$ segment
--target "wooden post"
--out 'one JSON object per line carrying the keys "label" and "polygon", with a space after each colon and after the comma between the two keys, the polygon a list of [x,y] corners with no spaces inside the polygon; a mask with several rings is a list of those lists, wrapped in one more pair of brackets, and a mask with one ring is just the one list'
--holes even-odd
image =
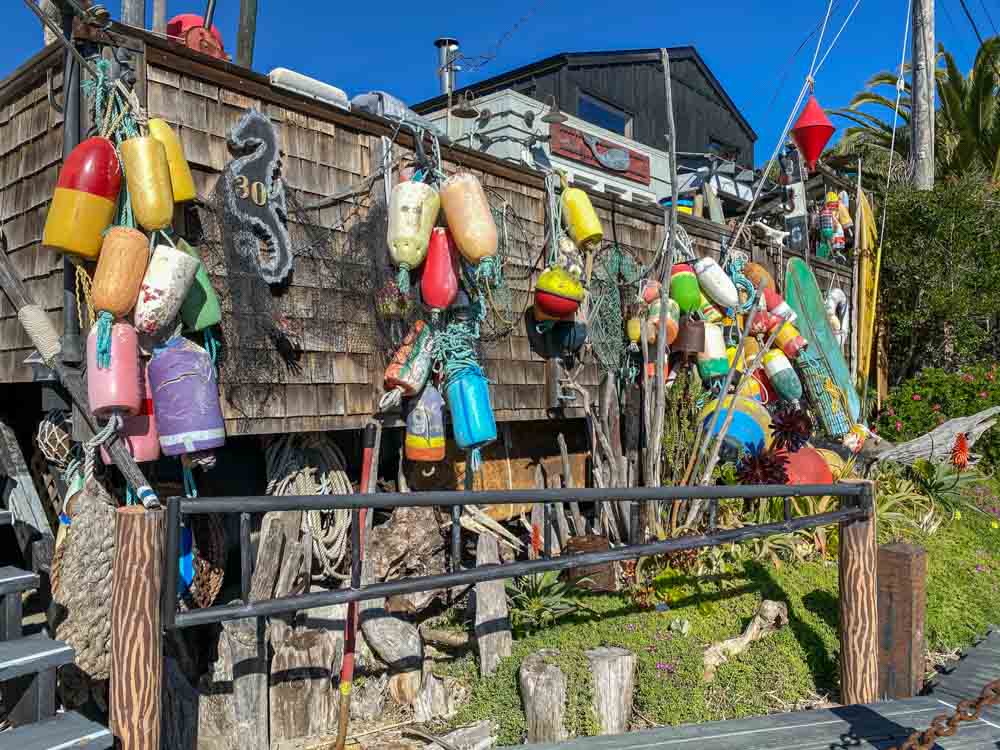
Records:
{"label": "wooden post", "polygon": [[163,688],[163,664],[160,601],[164,559],[165,514],[162,509],[147,510],[140,506],[128,506],[116,510],[116,542],[112,584],[111,619],[111,642],[112,667],[109,705],[112,730],[117,739],[116,746],[124,750],[159,750],[161,741],[161,695]]}
{"label": "wooden post", "polygon": [[258,10],[257,0],[241,0],[237,44],[237,64],[246,68],[252,68]]}
{"label": "wooden post", "polygon": [[936,58],[934,22],[934,0],[915,0],[912,4],[912,58],[913,62],[912,77],[912,115],[911,119],[912,135],[911,157],[914,165],[913,186],[920,190],[930,190],[934,188],[935,170],[935,80]]}
{"label": "wooden post", "polygon": [[925,624],[927,559],[925,549],[904,543],[882,545],[878,551],[878,594],[879,698],[884,699],[902,699],[918,695],[923,685],[924,631]]}
{"label": "wooden post", "polygon": [[146,28],[146,0],[122,0],[121,23],[144,29]]}
{"label": "wooden post", "polygon": [[166,0],[153,0],[153,31],[162,34],[166,33],[167,18],[166,17],[167,10],[166,5]]}
{"label": "wooden post", "polygon": [[875,486],[872,481],[864,481],[865,492],[858,500],[869,516],[858,520],[840,523],[839,570],[841,669],[841,698],[844,705],[871,703],[878,699],[878,663],[876,569],[877,551],[874,508]]}

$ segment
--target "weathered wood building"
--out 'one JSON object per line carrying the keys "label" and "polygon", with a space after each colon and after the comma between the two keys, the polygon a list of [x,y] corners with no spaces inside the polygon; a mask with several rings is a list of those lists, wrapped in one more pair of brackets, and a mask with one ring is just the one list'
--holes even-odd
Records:
{"label": "weathered wood building", "polygon": [[[249,107],[268,114],[281,136],[282,176],[290,194],[289,227],[296,256],[292,282],[261,309],[249,308],[235,291],[252,282],[227,268],[224,254],[202,250],[224,305],[220,375],[227,429],[231,435],[360,428],[375,411],[388,352],[377,319],[375,296],[379,258],[385,255],[384,211],[378,209],[381,180],[374,179],[387,144],[393,140],[391,160],[405,160],[413,146],[412,137],[392,122],[339,108],[272,86],[268,78],[232,64],[205,57],[156,36],[116,26],[98,37],[133,52],[139,98],[151,117],[162,117],[177,128],[196,178],[200,199],[177,214],[175,226],[190,239],[212,246],[213,188],[230,159],[226,135]],[[40,244],[48,204],[56,182],[62,154],[62,116],[53,104],[61,98],[63,53],[56,44],[35,55],[0,84],[0,217],[8,253],[34,296],[59,327],[63,326],[63,258]],[[445,170],[468,169],[481,178],[491,197],[513,217],[508,234],[508,277],[514,293],[513,310],[519,315],[527,307],[545,231],[543,174],[460,147],[445,147],[442,154]],[[530,350],[521,318],[484,347],[485,368],[492,382],[492,398],[498,422],[580,417],[578,408],[551,414],[545,395],[545,362]],[[620,71],[612,59],[560,55],[523,73],[542,97],[545,86],[559,92],[562,107],[574,100],[564,88],[584,75],[593,87],[601,81],[618,92],[637,92],[623,105],[654,116],[635,120],[650,131],[634,135],[656,141],[659,99],[652,94],[655,65],[632,61]],[[648,257],[664,241],[663,215],[657,207],[635,205],[593,194],[609,242],[612,238],[638,257]],[[0,388],[33,381],[32,367],[23,362],[33,350],[8,301],[0,295]],[[711,95],[725,109],[693,50],[687,58],[678,54],[675,75],[702,79],[675,87],[675,97]],[[719,253],[723,226],[683,216],[680,221],[701,254]],[[714,120],[697,109],[678,124],[680,149],[704,147]],[[832,279],[850,296],[850,269],[815,260],[819,281],[825,288]],[[743,124],[718,136],[739,147],[741,158],[752,159],[754,132]],[[313,211],[307,204],[356,186],[357,197]],[[782,255],[778,247],[753,247],[753,258],[776,268]],[[580,384],[596,388],[601,377],[597,364],[588,359]],[[281,354],[280,338],[294,342],[293,362]]]}

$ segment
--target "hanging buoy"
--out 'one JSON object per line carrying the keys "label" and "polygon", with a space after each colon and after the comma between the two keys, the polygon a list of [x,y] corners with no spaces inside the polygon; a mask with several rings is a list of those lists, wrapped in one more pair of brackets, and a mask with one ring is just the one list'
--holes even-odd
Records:
{"label": "hanging buoy", "polygon": [[442,185],[440,191],[441,206],[455,242],[463,257],[472,265],[477,265],[482,259],[494,256],[498,247],[497,228],[484,190],[478,179],[469,172],[460,172],[448,178]]}
{"label": "hanging buoy", "polygon": [[735,285],[732,280],[715,259],[710,257],[704,257],[697,260],[693,266],[701,290],[713,301],[719,305],[725,310],[736,308],[739,304],[739,296]]}
{"label": "hanging buoy", "polygon": [[[729,346],[726,351],[727,362],[731,369],[735,364],[734,383],[738,383],[746,372],[749,362],[753,355],[748,351],[747,344],[754,340],[749,337],[744,342],[744,350],[738,362],[736,358],[737,346]],[[760,384],[752,377],[746,377],[737,394],[761,401],[761,393]]]}
{"label": "hanging buoy", "polygon": [[685,317],[680,323],[679,330],[676,340],[673,346],[673,350],[689,354],[696,354],[704,351],[705,345],[705,330],[706,324],[702,321],[693,319],[689,317]]}
{"label": "hanging buoy", "polygon": [[[669,387],[675,378],[671,379],[671,371],[669,365],[669,360],[664,362],[663,375],[665,387]],[[646,372],[647,378],[651,380],[655,378],[656,369],[655,362],[647,362],[646,367]]]}
{"label": "hanging buoy", "polygon": [[815,169],[816,162],[835,131],[835,128],[816,99],[814,95],[810,95],[809,99],[795,124],[790,132],[792,138],[799,149],[810,171]]}
{"label": "hanging buoy", "polygon": [[445,457],[446,449],[443,408],[444,410],[444,401],[437,389],[428,383],[406,418],[405,455],[409,461],[432,462],[442,461]]}
{"label": "hanging buoy", "polygon": [[480,368],[476,366],[467,368],[449,382],[447,389],[447,399],[455,438],[459,448],[463,450],[473,450],[494,441],[498,434],[490,400],[488,383]]}
{"label": "hanging buoy", "polygon": [[[632,317],[627,321],[626,328],[626,333],[627,337],[632,344],[638,345],[642,335],[643,324],[641,319],[638,317]],[[652,343],[654,339],[651,339],[647,334],[647,342]]]}
{"label": "hanging buoy", "polygon": [[197,267],[194,280],[181,306],[180,315],[186,331],[202,331],[220,323],[222,318],[221,306],[211,280],[197,249],[188,244],[184,239],[176,240],[177,248],[197,260]]}
{"label": "hanging buoy", "polygon": [[699,373],[703,381],[726,376],[729,366],[726,354],[726,349],[722,327],[708,322],[705,326],[705,346],[703,351],[697,354],[697,361]]}
{"label": "hanging buoy", "polygon": [[387,240],[392,261],[399,269],[397,283],[403,295],[409,292],[409,271],[416,269],[426,257],[432,230],[437,219],[440,207],[440,198],[434,187],[422,182],[407,181],[397,184],[393,189],[389,200]]}
{"label": "hanging buoy", "polygon": [[383,382],[384,390],[388,392],[383,397],[384,406],[379,408],[387,408],[399,402],[400,398],[414,396],[423,388],[430,374],[432,363],[433,336],[431,328],[422,320],[418,320],[403,341],[386,370]]}
{"label": "hanging buoy", "polygon": [[183,337],[174,337],[163,346],[156,348],[147,368],[162,453],[168,456],[204,451],[222,446],[225,441],[225,424],[221,408],[215,368],[209,355],[203,348]]}
{"label": "hanging buoy", "polygon": [[764,335],[769,333],[777,326],[781,324],[782,320],[781,318],[763,309],[758,309],[751,326],[751,333],[754,335]]}
{"label": "hanging buoy", "polygon": [[747,262],[743,269],[743,274],[757,289],[770,288],[776,291],[776,285],[769,271],[763,265],[753,262]]}
{"label": "hanging buoy", "polygon": [[543,316],[552,319],[565,319],[571,317],[577,310],[584,297],[584,290],[581,281],[562,267],[554,266],[547,269],[540,275],[535,287],[534,296],[534,304],[536,311],[541,312]]}
{"label": "hanging buoy", "polygon": [[562,215],[571,237],[576,245],[582,250],[592,252],[598,248],[603,239],[603,229],[595,210],[588,196],[581,188],[567,188],[561,195]]}
{"label": "hanging buoy", "polygon": [[155,118],[148,121],[149,134],[163,145],[168,166],[174,203],[182,203],[194,199],[197,193],[190,167],[184,153],[182,144],[174,130],[163,119]]}
{"label": "hanging buoy", "polygon": [[717,324],[721,324],[725,317],[724,311],[702,293],[699,311],[702,317],[708,322]]}
{"label": "hanging buoy", "polygon": [[779,349],[772,349],[763,355],[763,365],[769,380],[780,397],[786,400],[795,402],[800,400],[803,395],[802,384],[791,363],[785,353]]}
{"label": "hanging buoy", "polygon": [[[678,337],[680,313],[676,300],[667,298],[667,316],[665,324],[667,345],[672,346]],[[658,336],[661,306],[658,298],[650,305],[647,317],[647,324],[650,329],[649,335],[651,344],[655,342]]]}
{"label": "hanging buoy", "polygon": [[155,249],[145,274],[135,308],[135,326],[139,331],[153,335],[175,320],[192,285],[200,263],[199,259],[179,249],[165,245],[159,245]]}
{"label": "hanging buoy", "polygon": [[42,245],[91,260],[98,257],[104,240],[103,233],[113,222],[121,183],[121,166],[114,146],[108,139],[93,137],[82,142],[68,155],[60,171],[43,232]]}
{"label": "hanging buoy", "polygon": [[700,288],[697,277],[691,265],[684,263],[673,265],[670,286],[670,297],[676,301],[681,312],[687,314],[697,310],[701,299]]}
{"label": "hanging buoy", "polygon": [[95,310],[110,313],[113,318],[124,318],[136,304],[149,259],[149,243],[143,232],[127,227],[117,226],[110,229],[105,237],[92,282],[92,298]]}
{"label": "hanging buoy", "polygon": [[170,226],[173,216],[174,204],[169,165],[163,143],[152,137],[135,137],[122,142],[119,146],[134,217],[138,223],[148,231],[162,230]]}
{"label": "hanging buoy", "polygon": [[140,387],[138,338],[135,329],[126,322],[113,323],[106,345],[110,354],[110,363],[106,359],[104,367],[99,356],[98,333],[96,326],[90,331],[87,340],[87,373],[88,399],[91,412],[97,417],[106,418],[116,414],[123,416],[137,414],[141,408],[142,394]]}
{"label": "hanging buoy", "polygon": [[[144,396],[138,414],[124,417],[123,424],[118,433],[134,460],[139,463],[157,460],[160,456],[159,434],[157,430],[151,390],[144,369],[140,366],[139,375]],[[109,465],[113,462],[105,447],[101,446],[101,456],[104,464]]]}
{"label": "hanging buoy", "polygon": [[450,233],[446,228],[436,227],[432,230],[421,279],[420,287],[423,303],[433,311],[445,310],[454,302],[458,292],[458,253]]}
{"label": "hanging buoy", "polygon": [[640,284],[638,299],[642,302],[648,305],[652,304],[659,299],[660,293],[660,286],[659,282],[653,279],[644,279]]}
{"label": "hanging buoy", "polygon": [[765,287],[763,291],[763,298],[767,309],[771,314],[785,318],[790,323],[794,323],[798,317],[781,295],[769,287]]}
{"label": "hanging buoy", "polygon": [[725,457],[737,457],[744,453],[756,455],[770,446],[772,441],[772,425],[770,415],[761,403],[751,398],[739,395],[731,395],[724,398],[718,420],[714,422],[718,399],[710,401],[701,412],[701,418],[706,432],[711,439],[718,435],[726,421],[728,411],[732,409],[734,414],[724,441],[722,452]]}
{"label": "hanging buoy", "polygon": [[789,359],[795,359],[806,348],[807,343],[796,328],[790,323],[787,322],[782,325],[777,334],[774,342],[776,347],[780,348]]}

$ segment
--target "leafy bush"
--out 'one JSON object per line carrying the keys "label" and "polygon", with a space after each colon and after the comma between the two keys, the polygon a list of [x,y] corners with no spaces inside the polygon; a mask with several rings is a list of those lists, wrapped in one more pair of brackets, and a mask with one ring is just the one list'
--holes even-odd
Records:
{"label": "leafy bush", "polygon": [[548,571],[522,577],[507,583],[507,594],[512,624],[516,635],[520,637],[554,625],[557,620],[576,613],[582,610],[589,611],[587,607],[573,598],[569,585],[560,580],[558,571]]}
{"label": "leafy bush", "polygon": [[[910,440],[928,432],[949,419],[971,415],[992,406],[1000,405],[1000,370],[996,362],[966,366],[961,372],[953,373],[937,368],[927,368],[892,391],[878,422],[878,433],[887,439],[896,442]],[[973,452],[982,456],[982,469],[989,471],[1000,469],[1000,431],[995,428],[986,432],[973,447]]]}
{"label": "leafy bush", "polygon": [[890,193],[886,209],[886,237],[880,286],[880,306],[885,312],[889,341],[890,373],[897,384],[924,366],[946,367],[952,370],[976,361],[997,357],[1000,341],[995,320],[1000,306],[1000,235],[1000,202],[997,187],[978,177],[972,176],[939,182],[932,192],[899,187]]}

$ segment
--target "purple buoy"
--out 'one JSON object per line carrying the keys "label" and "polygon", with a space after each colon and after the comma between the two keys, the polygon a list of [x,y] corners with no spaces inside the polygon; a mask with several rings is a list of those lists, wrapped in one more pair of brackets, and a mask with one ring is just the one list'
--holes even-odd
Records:
{"label": "purple buoy", "polygon": [[155,350],[147,369],[147,376],[151,389],[161,448],[165,455],[176,455],[208,450],[222,446],[225,441],[225,427],[220,403],[216,373],[210,357],[204,349],[183,337],[176,337]]}

